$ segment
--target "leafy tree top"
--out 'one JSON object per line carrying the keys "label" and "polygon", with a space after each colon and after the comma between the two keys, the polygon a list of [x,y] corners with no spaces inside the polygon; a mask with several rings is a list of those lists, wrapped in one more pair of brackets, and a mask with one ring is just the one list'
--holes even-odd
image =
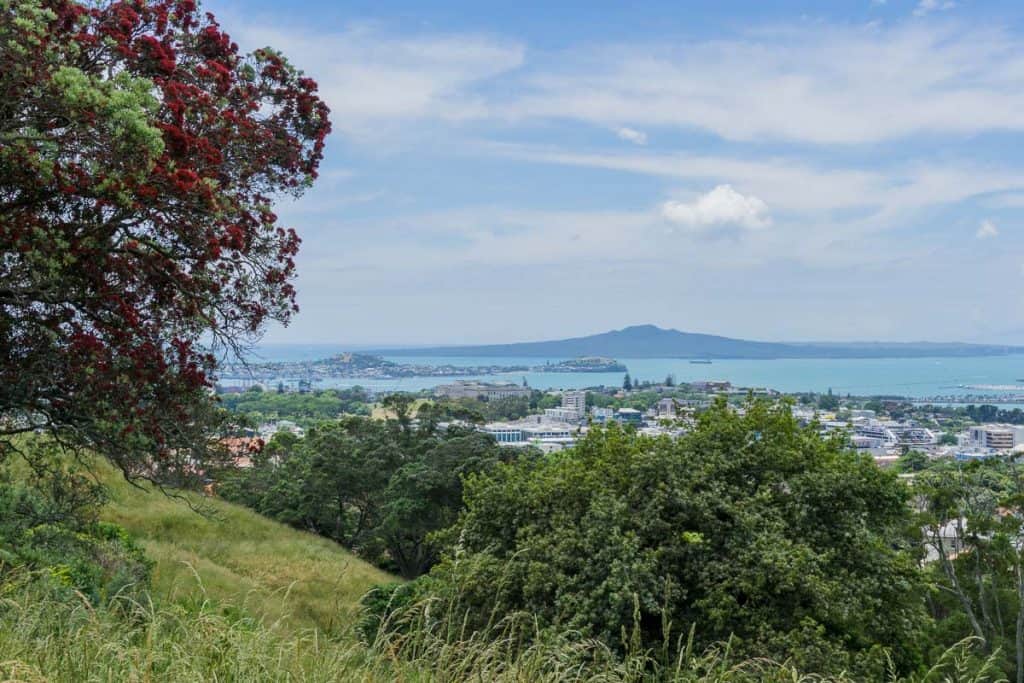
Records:
{"label": "leafy tree top", "polygon": [[890,659],[903,672],[919,665],[923,611],[906,488],[893,473],[881,471],[870,460],[797,424],[787,407],[752,401],[739,416],[721,399],[701,417],[695,430],[679,440],[643,437],[618,428],[594,429],[573,449],[535,461],[518,462],[466,478],[465,510],[455,526],[438,536],[448,543],[448,554],[420,587],[429,595],[454,602],[445,608],[483,631],[497,618],[528,612],[542,628],[577,630],[616,646],[630,633],[652,650],[694,627],[704,646],[733,637],[733,646],[750,653],[790,659],[812,670],[855,670],[867,680],[879,679]]}
{"label": "leafy tree top", "polygon": [[293,282],[299,237],[278,222],[271,201],[283,194],[298,195],[315,179],[331,124],[315,84],[270,48],[243,55],[211,14],[200,12],[193,0],[133,0],[122,2],[59,0],[0,0],[0,437],[43,427],[70,444],[85,444],[106,453],[131,476],[154,470],[148,454],[181,455],[199,441],[208,406],[204,400],[217,349],[236,349],[259,332],[268,318],[286,322],[295,309]]}

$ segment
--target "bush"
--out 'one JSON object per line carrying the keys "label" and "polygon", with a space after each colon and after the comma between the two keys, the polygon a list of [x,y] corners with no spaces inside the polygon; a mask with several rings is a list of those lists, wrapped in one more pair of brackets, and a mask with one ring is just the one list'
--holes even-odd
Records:
{"label": "bush", "polygon": [[[401,426],[400,420],[384,421],[348,416],[336,422],[322,423],[309,431],[308,435],[289,444],[275,443],[253,458],[253,467],[219,472],[219,494],[226,500],[251,507],[262,514],[295,527],[314,532],[342,544],[378,566],[409,579],[421,575],[438,560],[438,550],[429,535],[453,524],[462,506],[462,478],[467,474],[488,470],[513,453],[500,448],[488,434],[452,427],[440,433],[422,424],[416,431]],[[530,453],[516,453],[520,457],[530,457]]]}
{"label": "bush", "polygon": [[413,583],[395,583],[379,585],[361,598],[360,605],[362,614],[357,626],[357,631],[363,644],[371,644],[377,641],[383,627],[391,633],[401,630],[395,617],[404,613],[411,608],[416,599],[416,588]]}
{"label": "bush", "polygon": [[47,576],[55,590],[78,591],[94,604],[104,604],[113,596],[126,591],[139,592],[148,588],[151,566],[142,550],[120,526],[98,520],[98,514],[105,497],[102,488],[87,477],[56,464],[44,472],[20,481],[9,477],[0,482],[0,576],[17,569],[30,569]]}
{"label": "bush", "polygon": [[867,678],[879,678],[891,661],[899,672],[919,667],[924,615],[921,578],[910,549],[908,491],[894,475],[795,422],[787,407],[752,401],[740,417],[721,400],[690,434],[677,441],[641,437],[614,427],[594,430],[572,450],[534,462],[518,462],[466,479],[464,515],[442,536],[449,550],[421,590],[439,603],[437,614],[452,613],[469,632],[486,632],[508,615],[529,613],[544,632],[578,631],[621,653],[631,649],[662,651],[667,663],[678,651],[664,646],[695,625],[700,648],[733,638],[733,648],[744,656],[792,660],[801,669],[826,672],[855,671]]}

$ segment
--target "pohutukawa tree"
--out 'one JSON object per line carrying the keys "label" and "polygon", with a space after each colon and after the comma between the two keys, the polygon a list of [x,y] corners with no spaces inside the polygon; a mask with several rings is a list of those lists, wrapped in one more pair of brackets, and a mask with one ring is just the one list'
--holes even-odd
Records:
{"label": "pohutukawa tree", "polygon": [[270,48],[243,55],[211,14],[203,14],[192,0],[131,0],[117,3],[64,0],[0,0],[0,454],[15,447],[20,432],[44,429],[66,445],[91,447],[112,459],[128,476],[153,476],[162,460],[198,455],[212,407],[207,397],[217,349],[234,349],[258,335],[267,320],[286,321],[296,309],[292,283],[299,237],[279,224],[271,203],[285,194],[298,195],[314,180],[329,130],[328,109],[317,95],[317,85]]}

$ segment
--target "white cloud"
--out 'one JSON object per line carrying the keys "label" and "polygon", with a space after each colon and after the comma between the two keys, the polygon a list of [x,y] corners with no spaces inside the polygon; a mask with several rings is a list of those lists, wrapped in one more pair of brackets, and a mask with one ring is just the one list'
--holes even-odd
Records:
{"label": "white cloud", "polygon": [[646,133],[627,127],[622,127],[617,130],[617,134],[620,139],[628,141],[638,145],[647,145],[647,137]]}
{"label": "white cloud", "polygon": [[934,11],[943,10],[949,10],[954,8],[957,4],[952,0],[920,0],[914,11],[914,16],[924,16]]}
{"label": "white cloud", "polygon": [[664,217],[671,222],[697,230],[702,230],[717,226],[737,226],[749,229],[757,229],[766,227],[771,224],[766,203],[755,196],[744,196],[733,189],[731,185],[722,184],[689,203],[670,201],[663,203],[661,210]]}
{"label": "white cloud", "polygon": [[977,239],[986,239],[993,238],[999,235],[999,231],[996,225],[991,221],[986,219],[982,221],[976,234]]}

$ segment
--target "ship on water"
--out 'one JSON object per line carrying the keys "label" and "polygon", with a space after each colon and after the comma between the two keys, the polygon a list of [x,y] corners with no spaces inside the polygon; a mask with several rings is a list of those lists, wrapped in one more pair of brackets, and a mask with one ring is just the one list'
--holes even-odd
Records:
{"label": "ship on water", "polygon": [[689,362],[692,364],[712,364],[712,361],[707,359],[691,359]]}

